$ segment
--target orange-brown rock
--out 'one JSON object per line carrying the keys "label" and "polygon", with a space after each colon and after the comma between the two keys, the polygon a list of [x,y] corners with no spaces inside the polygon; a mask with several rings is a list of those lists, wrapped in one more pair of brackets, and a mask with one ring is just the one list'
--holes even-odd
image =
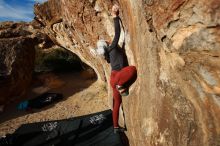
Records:
{"label": "orange-brown rock", "polygon": [[[131,89],[129,97],[123,98],[123,102],[126,124],[128,129],[127,134],[131,146],[216,146],[220,145],[220,97],[219,93],[220,85],[220,23],[220,0],[144,0],[119,0],[121,11],[120,16],[121,16],[125,27],[126,49],[129,63],[136,66],[138,70],[138,79]],[[113,26],[109,11],[112,5],[112,0],[51,0],[41,5],[36,5],[35,10],[36,18],[42,25],[45,33],[49,35],[53,41],[77,54],[80,58],[94,69],[98,76],[98,80],[103,82],[109,79],[110,68],[103,59],[94,54],[94,49],[97,39],[102,38],[107,39],[112,38],[113,33]],[[107,83],[109,90],[110,91],[109,83]],[[113,99],[109,96],[110,101]]]}

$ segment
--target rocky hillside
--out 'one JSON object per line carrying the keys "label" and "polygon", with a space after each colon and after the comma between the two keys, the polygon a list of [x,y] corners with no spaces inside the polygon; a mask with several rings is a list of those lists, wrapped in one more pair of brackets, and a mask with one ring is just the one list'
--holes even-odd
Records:
{"label": "rocky hillside", "polygon": [[16,96],[18,97],[25,94],[27,87],[28,87],[31,80],[32,72],[34,65],[35,52],[34,47],[36,43],[36,38],[31,36],[32,32],[28,30],[34,29],[28,24],[24,23],[3,22],[5,23],[0,23],[0,98],[0,105],[5,104],[12,100],[13,100],[12,96]]}
{"label": "rocky hillside", "polygon": [[[50,36],[53,41],[77,54],[82,60],[93,68],[98,76],[98,80],[102,83],[109,80],[110,69],[108,64],[94,53],[94,48],[97,40],[101,38],[108,39],[113,38],[113,25],[109,12],[113,3],[118,2],[121,8],[120,14],[125,28],[126,48],[129,63],[136,66],[138,70],[138,79],[133,86],[129,97],[123,99],[123,103],[126,123],[128,129],[127,134],[131,146],[152,146],[150,145],[165,146],[215,146],[220,145],[220,49],[220,0],[161,0],[75,0],[50,0],[44,4],[35,6],[36,20],[41,24],[44,32]],[[112,101],[109,87],[109,104]]]}
{"label": "rocky hillside", "polygon": [[41,29],[39,24],[34,21],[32,23],[18,22],[19,23],[11,22],[1,22],[0,25],[0,105],[4,105],[17,98],[17,99],[26,94],[26,91],[30,84],[34,67],[35,57],[35,47],[42,49],[49,48],[54,44],[47,35],[40,32]]}

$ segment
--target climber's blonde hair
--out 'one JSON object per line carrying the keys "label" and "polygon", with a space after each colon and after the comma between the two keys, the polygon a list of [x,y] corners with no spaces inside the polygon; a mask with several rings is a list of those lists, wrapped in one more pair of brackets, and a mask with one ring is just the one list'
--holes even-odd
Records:
{"label": "climber's blonde hair", "polygon": [[108,46],[105,40],[101,39],[102,40],[98,40],[97,45],[97,50],[96,50],[98,55],[104,55],[105,51],[105,47],[107,47]]}

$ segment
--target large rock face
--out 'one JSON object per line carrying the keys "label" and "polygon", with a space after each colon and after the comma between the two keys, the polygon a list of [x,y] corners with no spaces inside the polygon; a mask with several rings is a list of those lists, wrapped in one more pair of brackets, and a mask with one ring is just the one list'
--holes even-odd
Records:
{"label": "large rock face", "polygon": [[[123,103],[125,115],[125,119],[128,130],[127,135],[131,146],[144,146],[148,145],[167,146],[216,146],[220,145],[220,48],[220,0],[200,0],[202,1],[191,0],[119,0],[122,20],[125,27],[126,49],[129,63],[136,66],[138,70],[138,79],[131,89],[130,96],[123,99]],[[50,0],[42,5],[36,5],[35,10],[36,18],[44,28],[44,32],[50,35],[53,41],[70,50],[77,54],[81,59],[93,68],[96,72],[100,81],[104,82],[109,80],[110,69],[103,59],[95,55],[93,49],[97,40],[101,38],[107,39],[112,38],[113,30],[109,11],[112,5],[112,1],[108,0]],[[111,101],[111,95],[108,100]]]}
{"label": "large rock face", "polygon": [[31,30],[33,30],[33,27],[31,25],[24,23],[2,22],[4,23],[0,23],[0,105],[5,104],[7,104],[9,101],[14,100],[13,96],[17,96],[17,97],[21,96],[25,94],[26,90],[30,83],[34,66],[35,51],[34,47],[37,42],[35,38],[31,36],[32,34]]}

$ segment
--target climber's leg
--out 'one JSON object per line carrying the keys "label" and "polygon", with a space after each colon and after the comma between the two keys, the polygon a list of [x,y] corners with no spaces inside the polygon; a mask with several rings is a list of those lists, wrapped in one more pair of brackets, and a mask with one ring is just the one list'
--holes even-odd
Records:
{"label": "climber's leg", "polygon": [[116,88],[116,75],[119,73],[116,71],[112,71],[110,81],[111,87],[112,85],[113,93],[113,114],[112,112],[113,120],[113,124],[114,128],[118,128],[119,127],[118,123],[119,115],[119,109],[122,101],[121,96],[119,92]]}
{"label": "climber's leg", "polygon": [[128,87],[134,83],[137,77],[137,71],[135,66],[129,66],[125,67],[121,70],[120,71],[117,77],[118,78],[118,82],[117,84],[121,86]]}
{"label": "climber's leg", "polygon": [[121,70],[119,72],[116,77],[117,81],[117,85],[116,86],[118,90],[122,96],[127,96],[129,93],[129,89],[128,89],[135,81],[137,77],[137,71],[135,66],[129,66],[125,67]]}

